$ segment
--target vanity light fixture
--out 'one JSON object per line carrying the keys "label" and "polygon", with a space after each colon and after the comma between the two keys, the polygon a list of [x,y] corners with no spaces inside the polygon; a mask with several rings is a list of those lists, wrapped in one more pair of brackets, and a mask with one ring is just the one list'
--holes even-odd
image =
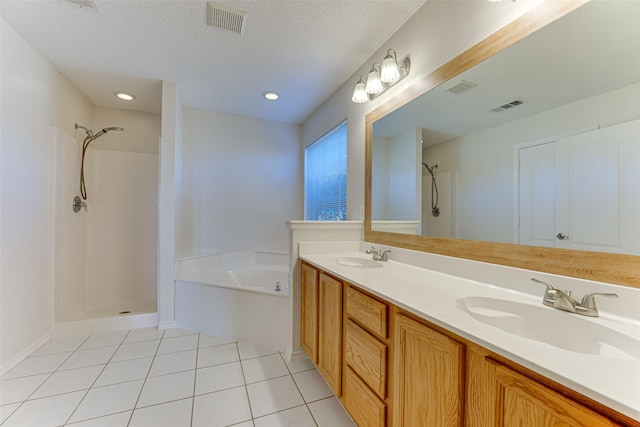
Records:
{"label": "vanity light fixture", "polygon": [[120,99],[126,101],[132,101],[136,99],[137,98],[133,95],[125,92],[117,91],[113,93],[115,94],[114,95]]}
{"label": "vanity light fixture", "polygon": [[356,103],[363,103],[376,98],[409,74],[410,64],[408,56],[398,61],[394,49],[389,49],[383,61],[381,66],[377,63],[373,64],[366,78],[361,75],[354,89],[352,101]]}

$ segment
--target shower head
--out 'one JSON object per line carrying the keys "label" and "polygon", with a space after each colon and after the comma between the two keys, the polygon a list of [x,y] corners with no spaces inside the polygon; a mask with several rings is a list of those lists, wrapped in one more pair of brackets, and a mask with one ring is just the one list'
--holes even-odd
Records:
{"label": "shower head", "polygon": [[92,139],[96,139],[109,131],[123,131],[125,130],[121,127],[106,127],[108,128],[104,128],[94,135]]}

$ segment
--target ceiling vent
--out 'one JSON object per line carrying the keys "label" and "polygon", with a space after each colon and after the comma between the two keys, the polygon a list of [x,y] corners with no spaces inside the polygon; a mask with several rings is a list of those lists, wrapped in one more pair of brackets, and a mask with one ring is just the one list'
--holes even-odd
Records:
{"label": "ceiling vent", "polygon": [[449,88],[445,91],[450,92],[456,94],[460,94],[478,86],[478,84],[476,83],[471,82],[463,80],[460,81],[460,82]]}
{"label": "ceiling vent", "polygon": [[237,33],[242,33],[244,20],[246,12],[238,10],[212,2],[207,2],[207,25],[217,27]]}
{"label": "ceiling vent", "polygon": [[79,7],[85,9],[90,9],[95,11],[98,12],[99,10],[94,0],[64,0],[65,2]]}
{"label": "ceiling vent", "polygon": [[520,99],[516,99],[516,100],[510,102],[499,106],[492,109],[491,111],[498,112],[504,111],[521,105],[525,103],[525,101]]}

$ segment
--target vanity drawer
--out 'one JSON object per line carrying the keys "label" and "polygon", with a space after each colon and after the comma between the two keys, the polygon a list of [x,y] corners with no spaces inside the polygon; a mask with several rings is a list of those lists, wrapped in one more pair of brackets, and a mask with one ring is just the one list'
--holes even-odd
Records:
{"label": "vanity drawer", "polygon": [[386,406],[358,377],[349,367],[347,367],[343,397],[343,402],[345,407],[355,422],[359,426],[375,427],[377,426],[382,427],[386,425]]}
{"label": "vanity drawer", "polygon": [[361,292],[352,286],[348,286],[346,296],[346,311],[348,316],[354,319],[369,330],[383,339],[387,338],[387,333],[388,305],[377,300]]}
{"label": "vanity drawer", "polygon": [[384,399],[386,395],[387,353],[387,346],[379,341],[370,334],[349,319],[346,329],[346,347],[345,356],[347,365],[352,368],[369,387],[380,397]]}

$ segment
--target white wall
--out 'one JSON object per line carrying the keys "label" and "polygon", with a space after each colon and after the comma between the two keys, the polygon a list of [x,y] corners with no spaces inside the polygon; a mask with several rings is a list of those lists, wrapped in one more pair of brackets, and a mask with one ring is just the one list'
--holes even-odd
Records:
{"label": "white wall", "polygon": [[[422,77],[428,74],[504,26],[536,5],[541,0],[521,0],[516,2],[458,1],[429,1],[386,43],[337,91],[317,110],[303,124],[303,146],[307,146],[344,119],[348,119],[347,212],[348,219],[360,219],[360,206],[364,206],[365,134],[365,115]],[[362,104],[356,104],[351,101],[354,86],[360,74],[366,74],[373,62],[380,62],[384,57],[388,48],[394,48],[400,57],[409,55],[411,62],[411,70],[410,75],[376,100]]]}
{"label": "white wall", "polygon": [[392,138],[377,137],[372,140],[372,152],[376,153],[371,158],[376,160],[372,167],[372,220],[420,220],[422,205],[422,192],[421,163],[422,157],[421,142],[421,129],[409,129]]}
{"label": "white wall", "polygon": [[56,128],[55,133],[55,139],[52,146],[54,161],[52,168],[55,184],[53,197],[54,225],[54,283],[55,299],[54,312],[56,321],[71,320],[81,316],[84,309],[85,287],[86,247],[86,225],[87,215],[83,212],[74,214],[71,204],[74,197],[79,194],[79,183],[82,143],[82,138],[78,139],[73,135]]}
{"label": "white wall", "polygon": [[86,264],[85,273],[85,309],[91,310],[101,306],[122,304],[121,310],[127,309],[126,303],[138,301],[155,301],[157,292],[157,226],[158,182],[158,150],[161,127],[161,116],[157,114],[98,107],[93,107],[92,128],[96,132],[100,129],[113,126],[125,128],[123,132],[109,132],[92,142],[87,151],[85,162],[88,198],[86,202],[88,206],[85,243]]}
{"label": "white wall", "polygon": [[181,189],[181,172],[183,110],[182,101],[175,82],[163,81],[162,88],[162,111],[159,165],[159,197],[158,220],[158,293],[159,327],[164,328],[176,327],[175,314],[175,260],[181,232],[178,221],[181,217],[180,195]]}
{"label": "white wall", "polygon": [[53,67],[3,20],[0,22],[1,32],[1,159],[1,205],[0,233],[1,237],[0,286],[0,365],[4,369],[27,351],[37,342],[50,334],[53,326],[53,223],[50,174],[53,161],[51,145],[52,126],[56,126],[69,134],[73,134],[75,121],[90,123],[92,105]]}
{"label": "white wall", "polygon": [[156,301],[157,219],[158,156],[155,154],[89,149],[85,165],[87,175],[88,211],[78,213],[86,218],[85,253],[86,261],[84,287],[84,308],[89,311],[105,306],[114,306],[113,315],[128,308],[127,303],[143,301]]}
{"label": "white wall", "polygon": [[182,208],[181,236],[178,257],[182,257],[215,251],[266,250],[288,250],[288,234],[285,221],[302,216],[300,157],[300,130],[299,126],[234,115],[185,108],[183,118]]}
{"label": "white wall", "polygon": [[[125,132],[109,132],[92,143],[90,147],[101,150],[112,150],[116,151],[157,154],[159,153],[159,140],[161,132],[161,114],[156,114],[129,110],[100,107],[94,107],[90,127],[95,133],[106,127],[123,127]],[[85,126],[89,124],[78,123]]]}
{"label": "white wall", "polygon": [[372,190],[371,213],[372,219],[379,220],[391,219],[389,212],[390,206],[390,191],[391,173],[390,169],[391,147],[392,138],[377,136],[374,135],[372,141]]}
{"label": "white wall", "polygon": [[421,129],[414,128],[397,135],[392,141],[390,164],[390,219],[398,220],[420,220],[421,212],[421,187],[422,183],[421,174]]}
{"label": "white wall", "polygon": [[514,145],[545,138],[551,141],[557,136],[599,126],[604,127],[640,118],[640,83],[616,90],[476,133],[428,147],[423,150],[424,158],[438,165],[438,173],[450,172],[456,176],[458,197],[457,222],[458,238],[475,240],[513,243],[514,202]]}

